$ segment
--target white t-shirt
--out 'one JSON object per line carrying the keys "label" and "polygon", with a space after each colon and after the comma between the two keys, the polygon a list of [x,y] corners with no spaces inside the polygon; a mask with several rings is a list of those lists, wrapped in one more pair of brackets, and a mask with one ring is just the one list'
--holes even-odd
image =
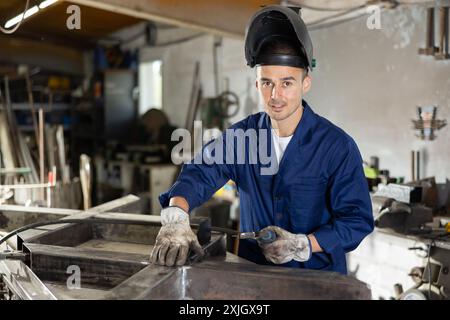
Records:
{"label": "white t-shirt", "polygon": [[280,163],[287,146],[291,139],[293,135],[285,137],[279,137],[276,132],[275,129],[272,129],[272,138],[275,150],[278,163]]}

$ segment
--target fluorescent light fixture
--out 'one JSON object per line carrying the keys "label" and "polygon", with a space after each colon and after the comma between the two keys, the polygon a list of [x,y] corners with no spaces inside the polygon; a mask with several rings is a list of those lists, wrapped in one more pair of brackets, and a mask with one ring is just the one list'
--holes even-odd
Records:
{"label": "fluorescent light fixture", "polygon": [[43,9],[57,2],[59,0],[45,0],[39,4],[39,8],[42,9]]}
{"label": "fluorescent light fixture", "polygon": [[39,11],[39,8],[43,9],[59,1],[60,0],[45,0],[39,4],[39,7],[36,5],[30,8],[25,13],[22,13],[13,18],[9,20],[5,23],[5,28],[10,28],[17,24],[22,20],[22,15],[24,20],[25,19],[31,16]]}
{"label": "fluorescent light fixture", "polygon": [[9,20],[5,23],[5,28],[9,28],[15,25],[21,21],[23,14],[24,13],[22,13],[17,16]]}
{"label": "fluorescent light fixture", "polygon": [[25,19],[38,12],[39,10],[38,6],[36,5],[32,7],[26,11],[24,17]]}
{"label": "fluorescent light fixture", "polygon": [[22,13],[13,18],[9,20],[5,23],[5,28],[11,28],[22,20],[22,15],[24,20],[25,19],[38,12],[39,10],[38,6],[36,5],[29,9],[24,13]]}

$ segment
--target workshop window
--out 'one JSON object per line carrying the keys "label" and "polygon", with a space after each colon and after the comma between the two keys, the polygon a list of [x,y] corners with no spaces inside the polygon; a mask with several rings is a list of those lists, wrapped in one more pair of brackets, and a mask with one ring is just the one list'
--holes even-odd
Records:
{"label": "workshop window", "polygon": [[155,60],[151,61],[140,63],[139,68],[139,114],[142,115],[151,108],[162,109],[162,60]]}

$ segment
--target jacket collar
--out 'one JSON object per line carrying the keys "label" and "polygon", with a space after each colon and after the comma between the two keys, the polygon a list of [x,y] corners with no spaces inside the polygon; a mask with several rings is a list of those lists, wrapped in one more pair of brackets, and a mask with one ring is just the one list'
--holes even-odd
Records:
{"label": "jacket collar", "polygon": [[[313,130],[317,123],[318,119],[318,115],[314,113],[314,112],[305,100],[302,100],[303,112],[302,116],[294,132],[294,135],[291,142],[298,144],[304,144],[311,140]],[[270,140],[271,138],[271,123],[269,115],[265,112],[264,115],[260,120],[258,126],[260,128],[269,129]]]}

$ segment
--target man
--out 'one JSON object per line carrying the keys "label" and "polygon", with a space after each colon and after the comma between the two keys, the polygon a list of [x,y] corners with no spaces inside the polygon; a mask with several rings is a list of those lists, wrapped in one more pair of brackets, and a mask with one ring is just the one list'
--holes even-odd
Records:
{"label": "man", "polygon": [[[277,167],[268,174],[263,172],[264,166],[263,162],[238,164],[228,163],[195,163],[185,164],[176,182],[167,192],[160,195],[162,226],[150,259],[154,263],[171,266],[184,264],[190,248],[201,255],[202,250],[189,224],[189,211],[206,201],[230,179],[236,182],[240,199],[240,231],[245,232],[269,229],[276,233],[277,239],[268,245],[251,240],[240,240],[239,256],[260,264],[272,264],[293,267],[336,271],[347,274],[345,253],[355,249],[366,235],[373,231],[373,219],[367,183],[364,176],[361,157],[357,146],[351,137],[327,120],[314,113],[302,97],[311,89],[311,78],[308,72],[313,68],[312,46],[308,31],[296,9],[279,6],[270,6],[262,9],[253,16],[247,29],[245,47],[247,63],[252,67],[256,66],[257,79],[256,87],[264,103],[265,111],[248,117],[232,126],[231,130],[267,130],[270,155],[276,158]],[[249,159],[249,151],[231,145],[225,136],[204,147],[203,156],[212,157],[211,149],[219,140],[224,146],[224,152],[244,152]],[[258,149],[264,145],[264,140],[258,140]]]}

